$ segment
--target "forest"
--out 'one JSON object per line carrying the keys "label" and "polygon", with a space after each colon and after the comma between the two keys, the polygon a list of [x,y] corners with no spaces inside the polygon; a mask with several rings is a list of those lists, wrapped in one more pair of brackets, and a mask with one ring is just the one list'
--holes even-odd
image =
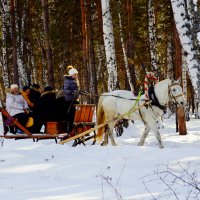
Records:
{"label": "forest", "polygon": [[[79,71],[80,89],[96,97],[87,100],[97,103],[97,95],[109,90],[120,89],[131,90],[136,94],[143,89],[143,85],[145,74],[149,71],[156,70],[157,77],[161,80],[166,78],[175,79],[181,78],[183,86],[187,95],[187,100],[194,108],[194,98],[196,90],[190,74],[190,69],[196,69],[195,73],[198,78],[199,70],[198,65],[200,62],[198,33],[200,32],[200,15],[199,11],[200,1],[185,0],[96,0],[0,0],[0,74],[1,101],[5,100],[5,89],[15,82],[21,86],[36,83],[44,87],[49,85],[56,89],[62,89],[63,85],[63,77],[66,72],[66,68],[69,64],[73,66]],[[177,19],[175,16],[175,10],[180,11],[183,23],[182,26],[183,32],[177,27]],[[188,61],[191,54],[193,61],[195,66],[191,66]],[[187,37],[188,43],[185,45],[182,38]],[[189,51],[185,50],[188,45]]]}

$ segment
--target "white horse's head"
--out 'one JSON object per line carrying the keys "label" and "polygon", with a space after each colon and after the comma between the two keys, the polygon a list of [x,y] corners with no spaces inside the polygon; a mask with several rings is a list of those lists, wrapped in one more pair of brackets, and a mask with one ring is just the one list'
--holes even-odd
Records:
{"label": "white horse's head", "polygon": [[183,94],[182,89],[182,87],[180,85],[180,79],[176,80],[172,80],[171,84],[169,84],[169,97],[170,101],[174,102],[175,103],[179,106],[182,107],[186,105],[186,101]]}

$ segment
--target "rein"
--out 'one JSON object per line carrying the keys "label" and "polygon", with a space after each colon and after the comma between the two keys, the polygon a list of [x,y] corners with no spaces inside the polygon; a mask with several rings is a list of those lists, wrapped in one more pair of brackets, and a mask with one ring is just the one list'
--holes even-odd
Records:
{"label": "rein", "polygon": [[[130,100],[136,100],[139,98],[126,98],[121,96],[113,95],[102,95],[104,94],[100,95],[97,95],[89,93],[81,91],[80,94],[87,96],[92,96],[96,97],[97,96],[97,97],[104,96],[110,96],[123,99]],[[146,101],[143,99],[141,99],[141,101]]]}

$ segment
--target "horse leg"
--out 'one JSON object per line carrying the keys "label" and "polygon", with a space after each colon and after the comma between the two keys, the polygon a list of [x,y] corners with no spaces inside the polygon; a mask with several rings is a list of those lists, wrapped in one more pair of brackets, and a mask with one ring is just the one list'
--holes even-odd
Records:
{"label": "horse leg", "polygon": [[163,144],[162,144],[160,132],[159,132],[157,128],[157,132],[156,130],[155,135],[158,141],[159,145],[160,148],[164,148]]}
{"label": "horse leg", "polygon": [[155,135],[156,138],[159,144],[160,149],[161,148],[165,148],[164,147],[161,140],[161,136],[159,131],[157,127],[157,124],[155,124],[151,126],[151,129],[154,131]]}
{"label": "horse leg", "polygon": [[111,143],[113,146],[117,146],[116,145],[113,135],[113,131],[115,123],[116,122],[112,123],[111,123],[107,126],[109,127],[109,131],[108,134],[111,141]]}
{"label": "horse leg", "polygon": [[108,144],[108,135],[111,141],[111,144],[114,146],[116,146],[115,139],[114,141],[113,133],[114,123],[111,124],[106,126],[105,129],[104,140],[102,144],[100,145],[105,146]]}
{"label": "horse leg", "polygon": [[149,126],[147,125],[145,125],[145,129],[144,130],[141,138],[139,143],[138,144],[139,146],[143,146],[147,136],[150,130]]}
{"label": "horse leg", "polygon": [[108,136],[109,128],[107,124],[105,127],[104,140],[101,145],[102,146],[106,146],[108,143]]}

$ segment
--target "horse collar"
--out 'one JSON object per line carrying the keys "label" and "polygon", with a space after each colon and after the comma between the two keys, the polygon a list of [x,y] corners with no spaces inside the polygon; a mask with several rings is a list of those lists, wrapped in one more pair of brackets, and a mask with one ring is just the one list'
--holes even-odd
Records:
{"label": "horse collar", "polygon": [[166,106],[160,104],[158,98],[156,96],[154,86],[150,86],[149,91],[149,97],[152,102],[151,105],[153,105],[157,107],[162,110],[165,110],[166,108]]}

